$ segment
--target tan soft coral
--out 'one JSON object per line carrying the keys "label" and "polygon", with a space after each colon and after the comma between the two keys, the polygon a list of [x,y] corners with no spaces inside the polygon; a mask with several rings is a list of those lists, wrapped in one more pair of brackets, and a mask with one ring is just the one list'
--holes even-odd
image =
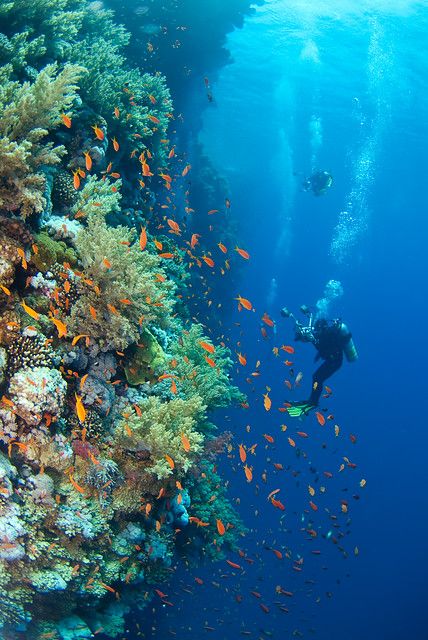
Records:
{"label": "tan soft coral", "polygon": [[56,64],[51,64],[40,72],[32,84],[27,82],[22,84],[10,80],[11,69],[9,65],[0,68],[0,110],[2,114],[0,121],[0,207],[9,211],[18,211],[23,218],[34,212],[41,212],[46,204],[44,198],[45,178],[40,169],[44,166],[58,164],[65,152],[65,148],[44,140],[49,133],[61,123],[61,113],[70,109],[77,94],[77,83],[84,69],[74,65],[66,65],[62,71],[58,73]]}
{"label": "tan soft coral", "polygon": [[141,329],[151,322],[167,323],[173,304],[172,294],[174,287],[173,283],[159,281],[155,274],[160,274],[164,280],[160,259],[147,251],[141,251],[136,240],[135,232],[123,227],[112,228],[108,226],[101,215],[90,214],[88,218],[88,226],[81,232],[76,240],[76,248],[80,256],[84,272],[81,288],[81,295],[72,309],[68,325],[71,332],[77,334],[87,334],[97,339],[101,348],[121,350],[138,341]]}
{"label": "tan soft coral", "polygon": [[[196,395],[188,399],[176,398],[168,402],[162,402],[158,397],[151,397],[141,404],[138,414],[134,413],[120,422],[116,430],[115,443],[119,449],[129,448],[133,444],[144,442],[150,454],[149,464],[144,463],[145,469],[160,479],[167,478],[173,471],[166,455],[174,460],[174,469],[180,474],[187,472],[193,463],[195,458],[202,450],[204,436],[196,430],[199,422],[204,418],[206,408],[199,396]],[[186,451],[183,441],[183,435],[189,443],[188,451]]]}

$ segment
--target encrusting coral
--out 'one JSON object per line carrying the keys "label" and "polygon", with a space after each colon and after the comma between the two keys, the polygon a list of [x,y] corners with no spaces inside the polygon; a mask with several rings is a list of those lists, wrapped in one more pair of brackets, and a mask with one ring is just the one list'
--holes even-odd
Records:
{"label": "encrusting coral", "polygon": [[[213,469],[215,442],[209,412],[243,399],[228,377],[232,362],[228,349],[211,341],[185,308],[188,277],[185,262],[187,247],[173,223],[167,230],[156,210],[166,192],[173,201],[168,164],[174,153],[166,134],[173,110],[165,78],[128,67],[123,52],[130,36],[112,20],[112,14],[84,0],[11,0],[0,5],[0,207],[0,601],[0,633],[10,640],[56,637],[62,640],[90,637],[98,629],[113,637],[123,632],[126,613],[146,606],[152,587],[169,576],[180,530],[204,554],[218,557],[220,548],[232,548],[242,528]],[[220,543],[217,539],[216,518],[222,518],[228,528]],[[215,492],[218,498],[207,506],[203,502]],[[206,520],[203,535],[194,522]],[[191,555],[190,544],[179,552]]]}

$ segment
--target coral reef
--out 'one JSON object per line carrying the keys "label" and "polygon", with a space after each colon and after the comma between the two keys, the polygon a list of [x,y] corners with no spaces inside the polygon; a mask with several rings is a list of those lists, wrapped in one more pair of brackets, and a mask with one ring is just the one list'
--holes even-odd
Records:
{"label": "coral reef", "polygon": [[[100,627],[112,638],[124,632],[124,618],[131,609],[146,607],[151,589],[169,575],[177,549],[177,533],[215,557],[224,546],[233,547],[242,528],[213,469],[213,458],[221,449],[209,412],[243,399],[228,377],[232,362],[228,349],[209,340],[186,308],[185,299],[189,296],[185,240],[167,231],[158,214],[165,191],[173,204],[168,164],[174,153],[167,137],[173,108],[164,76],[129,66],[124,54],[130,35],[113,21],[112,13],[86,0],[11,0],[0,5],[0,279],[0,635],[12,640],[55,637],[63,639],[91,637]],[[215,522],[220,516],[228,527],[221,541],[215,544]],[[208,523],[202,533],[193,523],[200,518]],[[179,552],[192,555],[191,543]]]}

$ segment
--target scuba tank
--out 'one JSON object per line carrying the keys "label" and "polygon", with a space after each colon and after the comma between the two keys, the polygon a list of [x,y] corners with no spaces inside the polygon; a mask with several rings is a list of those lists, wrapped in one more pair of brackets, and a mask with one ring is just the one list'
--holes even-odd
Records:
{"label": "scuba tank", "polygon": [[348,362],[355,362],[358,358],[358,353],[353,340],[352,335],[349,330],[345,323],[342,322],[340,326],[340,335],[347,341],[344,343],[343,350],[346,358]]}

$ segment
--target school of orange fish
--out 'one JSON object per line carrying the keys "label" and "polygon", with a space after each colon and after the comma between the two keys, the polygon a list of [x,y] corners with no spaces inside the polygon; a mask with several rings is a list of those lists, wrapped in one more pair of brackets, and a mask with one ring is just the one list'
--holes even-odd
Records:
{"label": "school of orange fish", "polygon": [[[350,555],[342,540],[349,532],[351,503],[346,498],[328,504],[329,484],[342,483],[346,474],[356,473],[357,465],[347,450],[335,467],[317,471],[312,482],[307,483],[302,480],[302,471],[293,470],[293,460],[306,460],[305,442],[312,439],[324,450],[328,440],[337,442],[341,437],[344,449],[357,443],[357,436],[338,426],[335,416],[322,407],[304,420],[305,424],[286,415],[289,403],[283,397],[298,388],[303,376],[301,371],[295,374],[299,355],[291,344],[276,344],[275,321],[264,311],[258,314],[249,294],[237,292],[233,296],[238,313],[252,312],[249,316],[231,324],[229,334],[216,315],[203,315],[205,306],[221,308],[223,304],[210,298],[210,284],[203,269],[209,269],[210,278],[224,276],[232,267],[231,254],[244,261],[250,261],[250,252],[239,246],[228,246],[221,238],[221,229],[213,223],[208,226],[210,238],[192,230],[194,216],[214,216],[220,213],[231,215],[231,200],[226,196],[223,203],[205,212],[195,211],[190,207],[191,184],[188,177],[193,167],[173,145],[167,152],[170,169],[168,174],[162,169],[156,177],[150,169],[151,154],[148,149],[140,154],[141,176],[138,181],[139,188],[144,189],[151,179],[160,180],[164,190],[157,203],[163,220],[150,234],[145,226],[140,229],[139,245],[142,252],[151,240],[160,257],[166,260],[182,258],[174,252],[164,250],[163,244],[156,239],[156,231],[166,230],[173,235],[189,270],[200,269],[200,276],[191,282],[188,303],[213,339],[231,348],[236,355],[236,383],[243,376],[249,387],[251,399],[240,404],[247,422],[253,408],[262,409],[268,419],[247,426],[233,444],[228,445],[227,454],[232,470],[239,474],[229,487],[239,495],[241,483],[254,486],[256,527],[246,524],[259,538],[258,545],[272,554],[281,565],[282,584],[287,585],[293,573],[304,575],[299,591],[309,584],[313,591],[314,580],[305,575],[305,555],[317,556],[327,552],[319,542],[326,540],[336,546],[344,557]],[[258,548],[253,552],[246,550],[244,538],[242,548],[225,560],[219,570],[220,579],[210,581],[210,587],[221,588],[221,579],[225,582],[224,595],[240,605],[245,599],[255,598],[263,614],[290,613],[294,592],[286,586],[270,584],[264,591],[248,587],[247,570],[253,565],[264,566],[264,557]],[[272,390],[268,366],[263,366],[261,356],[251,368],[246,352],[255,333],[260,326],[259,343],[266,358],[279,358],[284,352],[284,388]],[[288,511],[301,512],[301,534],[306,543],[306,553],[295,552],[281,539]],[[182,581],[173,598],[155,587],[154,592],[163,606],[180,606],[181,593],[192,595],[196,588],[203,588],[206,581],[193,574],[193,584]],[[287,500],[287,485],[290,476],[305,486],[301,504],[290,504]],[[85,168],[73,172],[74,189],[79,190],[92,167],[90,153],[84,152]],[[215,344],[201,342],[207,364],[216,368]],[[355,488],[353,499],[359,500],[358,490],[366,487],[366,479],[354,475],[347,478]],[[272,529],[272,512],[268,513],[269,530],[264,530],[261,514],[270,508],[277,512],[277,530]],[[80,422],[84,423],[86,412],[80,396],[75,393],[75,409]],[[256,636],[250,620],[241,620],[241,635]],[[50,315],[60,337],[67,335],[66,323]],[[178,191],[184,192],[184,211],[173,202]],[[95,139],[103,140],[105,133],[95,122],[92,127]],[[104,175],[114,179],[121,178],[110,162]],[[217,535],[223,536],[229,525],[217,518]],[[170,636],[180,636],[186,627],[192,631],[192,625],[181,628],[169,628]],[[23,310],[37,321],[39,314],[23,302]],[[326,385],[323,396],[324,405],[332,395],[333,390]],[[72,119],[63,113],[62,120],[65,127],[72,128]],[[182,433],[183,449],[188,452],[191,444]],[[111,142],[115,153],[120,149],[120,142],[114,137]],[[171,392],[177,392],[174,375],[164,374],[171,378]],[[69,480],[77,491],[83,491],[70,473]],[[218,627],[207,623],[202,627],[207,631],[215,631]],[[215,618],[219,629],[224,621],[218,611]],[[299,638],[304,632],[295,627],[291,634]],[[174,460],[166,455],[167,463],[174,469]],[[360,550],[355,545],[350,554],[357,556]],[[155,126],[160,121],[151,114],[150,119]],[[105,267],[111,267],[110,258],[105,256]],[[26,268],[25,254],[21,253],[22,266]],[[79,340],[88,336],[74,336],[73,345]],[[137,622],[136,635],[144,634]],[[114,107],[114,116],[119,117],[119,108]],[[205,522],[199,521],[192,524],[205,527]],[[265,432],[264,423],[269,424],[270,433]],[[131,300],[123,299],[122,304],[132,304]],[[76,218],[84,216],[84,212],[77,212]],[[317,603],[322,599],[319,595],[314,597]],[[10,294],[6,287],[2,287],[5,294]],[[130,160],[137,157],[133,150]],[[193,570],[188,568],[190,579]]]}

